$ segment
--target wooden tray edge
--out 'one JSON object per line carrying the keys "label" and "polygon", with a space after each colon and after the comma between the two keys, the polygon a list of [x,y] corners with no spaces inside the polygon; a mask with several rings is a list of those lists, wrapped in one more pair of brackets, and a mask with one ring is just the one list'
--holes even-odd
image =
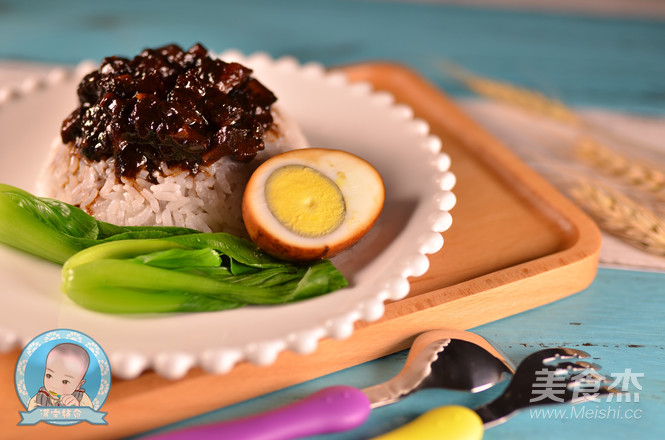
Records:
{"label": "wooden tray edge", "polygon": [[[515,154],[464,113],[456,104],[436,87],[420,75],[406,66],[390,62],[379,61],[346,66],[341,68],[352,81],[367,81],[376,89],[395,94],[395,101],[408,103],[404,96],[408,94],[425,97],[434,102],[431,111],[414,108],[415,115],[427,121],[436,119],[436,123],[449,127],[452,134],[465,133],[459,140],[479,158],[491,162],[501,177],[510,182],[519,181],[515,188],[525,193],[531,203],[538,203],[543,211],[548,211],[568,238],[563,249],[532,261],[487,274],[472,280],[387,304],[383,320],[389,320],[405,314],[442,305],[460,297],[454,294],[451,290],[462,290],[468,294],[475,294],[503,286],[510,288],[512,284],[521,286],[526,282],[534,285],[540,283],[558,285],[556,278],[563,277],[570,281],[559,287],[560,291],[551,293],[547,302],[535,301],[527,308],[533,308],[578,292],[588,286],[595,276],[602,242],[601,232],[595,222],[551,184],[526,164]],[[380,77],[389,79],[382,85],[369,80],[377,76],[376,71],[381,71]],[[407,86],[399,88],[400,94],[395,93],[396,87],[384,87],[390,82]],[[538,262],[538,271],[528,268],[534,261]],[[360,328],[368,324],[359,323]],[[489,319],[477,325],[493,320]]]}

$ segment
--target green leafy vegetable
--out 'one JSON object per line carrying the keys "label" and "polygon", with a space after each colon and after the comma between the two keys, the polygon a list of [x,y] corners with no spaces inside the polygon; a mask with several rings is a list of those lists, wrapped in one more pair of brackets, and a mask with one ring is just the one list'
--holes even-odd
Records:
{"label": "green leafy vegetable", "polygon": [[83,250],[72,257],[64,264],[62,290],[72,299],[85,307],[104,312],[129,313],[195,311],[220,310],[238,307],[249,304],[261,305],[286,303],[321,295],[346,286],[348,282],[329,260],[318,261],[308,265],[293,264],[274,259],[258,249],[253,243],[225,233],[200,233],[161,239],[140,239],[109,242]]}
{"label": "green leafy vegetable", "polygon": [[191,229],[171,227],[122,227],[99,221],[74,206],[52,199],[36,197],[15,187],[0,184],[0,242],[57,263],[64,263],[62,271],[62,290],[74,301],[86,308],[109,313],[147,313],[208,311],[229,309],[251,304],[260,305],[281,304],[318,296],[347,286],[347,281],[329,260],[322,260],[307,264],[295,264],[275,259],[247,240],[225,233],[201,233]]}
{"label": "green leafy vegetable", "polygon": [[83,249],[104,242],[137,238],[158,238],[199,232],[191,229],[172,227],[126,227],[98,221],[77,207],[53,199],[37,197],[25,191],[6,184],[0,184],[0,242],[62,265],[70,256]]}

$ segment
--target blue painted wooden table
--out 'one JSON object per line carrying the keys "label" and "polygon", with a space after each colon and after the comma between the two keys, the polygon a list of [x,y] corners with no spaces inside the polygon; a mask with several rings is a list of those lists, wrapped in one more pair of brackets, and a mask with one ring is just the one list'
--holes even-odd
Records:
{"label": "blue painted wooden table", "polygon": [[[110,54],[133,55],[143,48],[173,42],[186,46],[198,41],[217,51],[232,47],[244,52],[265,51],[274,56],[293,55],[301,61],[317,61],[329,66],[384,58],[410,65],[454,97],[465,97],[467,92],[440,74],[437,66],[441,59],[452,60],[484,75],[543,90],[573,105],[623,110],[657,117],[665,117],[665,22],[654,19],[628,19],[551,13],[373,1],[284,1],[208,2],[193,0],[187,2],[116,0],[112,2],[40,1],[5,1],[0,1],[0,58],[73,64],[88,58],[97,59]],[[485,432],[488,439],[572,436],[578,438],[610,438],[637,435],[643,438],[664,439],[665,383],[660,375],[665,371],[665,274],[601,268],[591,287],[559,302],[472,329],[493,342],[516,363],[533,350],[546,346],[567,346],[585,349],[604,366],[603,372],[635,378],[629,384],[631,402],[591,402],[574,407],[562,405],[561,412],[522,412],[508,422]],[[386,380],[401,369],[406,353],[400,353],[223,409],[218,409],[181,423],[177,427],[224,419],[271,408],[331,384],[347,384],[362,387]],[[400,403],[374,411],[365,425],[350,433],[320,437],[334,439],[362,439],[389,430],[436,406],[453,402],[471,406],[484,402],[500,391],[500,387],[475,395],[431,390],[411,396]]]}

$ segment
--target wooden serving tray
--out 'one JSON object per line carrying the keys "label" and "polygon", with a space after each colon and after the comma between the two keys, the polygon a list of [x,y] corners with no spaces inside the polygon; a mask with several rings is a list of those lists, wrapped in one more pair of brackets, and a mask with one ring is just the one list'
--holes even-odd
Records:
{"label": "wooden serving tray", "polygon": [[113,380],[108,400],[101,409],[108,413],[106,427],[84,423],[64,428],[41,423],[30,427],[18,427],[19,411],[24,410],[15,394],[13,378],[19,350],[0,356],[0,430],[4,438],[111,438],[139,433],[327,374],[407,348],[418,333],[439,328],[466,329],[548,303],[579,291],[589,285],[595,276],[601,241],[600,232],[594,223],[574,205],[496,140],[462,113],[456,105],[438,89],[413,72],[397,64],[368,63],[343,68],[352,80],[369,81],[377,89],[391,92],[397,101],[411,106],[417,117],[427,120],[433,133],[441,137],[444,150],[452,157],[452,170],[459,180],[454,190],[458,201],[452,212],[454,221],[452,228],[445,232],[444,250],[430,256],[430,270],[423,276],[412,280],[412,291],[406,299],[386,304],[383,318],[371,324],[358,322],[352,336],[345,340],[324,339],[314,354],[305,356],[287,352],[281,354],[274,365],[263,368],[244,362],[225,375],[211,375],[194,368],[182,380],[172,381],[148,372],[131,381]]}

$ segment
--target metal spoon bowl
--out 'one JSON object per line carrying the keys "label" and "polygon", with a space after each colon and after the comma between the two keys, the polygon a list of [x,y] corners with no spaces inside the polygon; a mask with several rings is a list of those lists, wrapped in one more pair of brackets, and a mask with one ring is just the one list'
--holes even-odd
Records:
{"label": "metal spoon bowl", "polygon": [[488,341],[473,333],[455,330],[437,330],[423,333],[414,340],[403,368],[400,373],[388,381],[362,390],[369,398],[373,408],[396,402],[412,393],[428,388],[439,388],[462,391],[479,392],[487,389],[514,373],[514,367]]}

